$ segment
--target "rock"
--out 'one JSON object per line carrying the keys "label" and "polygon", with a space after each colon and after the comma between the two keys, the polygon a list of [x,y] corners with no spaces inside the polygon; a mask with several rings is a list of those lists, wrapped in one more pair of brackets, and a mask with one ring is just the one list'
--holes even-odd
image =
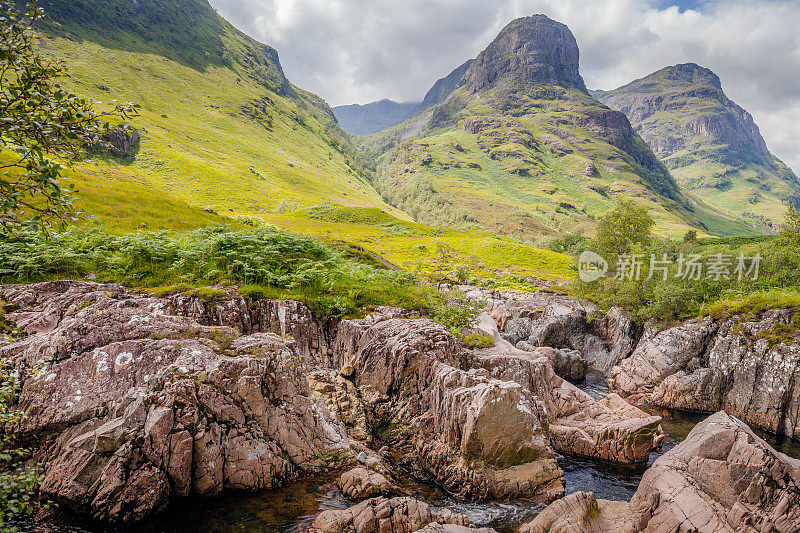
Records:
{"label": "rock", "polygon": [[311,533],[381,533],[385,532],[406,533],[416,532],[432,522],[454,524],[460,526],[470,526],[466,516],[446,511],[440,515],[435,514],[426,503],[407,497],[385,498],[379,497],[366,500],[349,508],[341,510],[326,510],[318,515],[309,529]]}
{"label": "rock", "polygon": [[[360,441],[370,441],[372,437],[368,426],[366,409],[354,384],[343,376],[327,370],[319,370],[310,373],[307,377],[308,384],[314,398],[321,400],[330,411],[337,414],[339,419],[345,426],[349,435],[353,438]],[[362,461],[361,454],[356,458],[361,462],[366,461],[366,453]]]}
{"label": "rock", "polygon": [[738,531],[772,531],[787,532],[800,530],[800,462],[776,451],[758,437],[742,422],[720,411],[698,424],[684,441],[657,460],[645,474],[636,493],[630,501],[631,514],[638,529],[669,530]]}
{"label": "rock", "polygon": [[[313,358],[304,355],[291,338],[268,333],[241,334],[231,327],[201,325],[195,317],[178,311],[198,307],[170,305],[177,300],[131,293],[116,285],[81,282],[54,282],[1,288],[9,308],[18,308],[6,316],[29,334],[16,342],[0,347],[0,358],[11,362],[25,376],[38,361],[48,358],[37,374],[25,379],[20,401],[25,416],[18,430],[40,444],[35,456],[46,461],[41,493],[101,522],[137,522],[163,509],[173,496],[214,495],[225,489],[259,491],[352,463],[351,442],[337,416],[313,398],[306,379],[313,366]],[[234,300],[228,309],[240,308]]]}
{"label": "rock", "polygon": [[663,433],[660,427],[660,417],[652,416],[629,404],[616,395],[610,395],[600,402],[554,373],[553,363],[557,358],[557,351],[551,348],[538,348],[533,353],[500,346],[474,353],[468,362],[469,366],[486,369],[494,378],[518,383],[531,393],[531,400],[546,423],[550,443],[556,451],[568,454],[591,457],[624,464],[640,463],[647,459],[650,452],[661,444]]}
{"label": "rock", "polygon": [[363,333],[354,356],[355,382],[364,397],[372,397],[381,410],[375,415],[384,419],[384,424],[402,428],[395,437],[409,441],[424,468],[445,487],[461,496],[482,499],[524,496],[551,499],[563,492],[563,475],[556,463],[537,410],[525,389],[519,385],[490,378],[483,371],[458,369],[459,360],[465,355],[459,343],[445,328],[425,319],[406,320],[394,318],[375,323]]}
{"label": "rock", "polygon": [[575,492],[553,503],[546,508],[532,521],[525,524],[519,529],[520,533],[633,533],[633,526],[629,521],[627,514],[629,507],[628,502],[615,502],[604,500],[598,500],[593,493],[581,492]]}
{"label": "rock", "polygon": [[[379,496],[384,496],[388,495],[395,490],[390,481],[383,475],[377,472],[362,467],[358,467],[347,471],[341,475],[337,483],[342,492],[346,497],[357,500]],[[366,453],[363,461],[366,462]]]}
{"label": "rock", "polygon": [[718,412],[697,425],[683,442],[663,455],[645,473],[636,492],[629,503],[598,500],[590,493],[575,493],[551,504],[531,522],[521,528],[521,533],[587,531],[601,531],[610,533],[696,531],[719,533],[774,531],[784,533],[800,531],[800,462],[776,451],[755,435],[746,424],[722,412]]}
{"label": "rock", "polygon": [[674,373],[702,354],[717,328],[709,317],[698,322],[688,323],[657,333],[650,332],[645,334],[630,357],[624,360],[612,370],[609,381],[610,388],[624,396],[634,396],[634,400],[639,396],[647,395],[666,377]]}
{"label": "rock", "polygon": [[797,312],[790,310],[770,310],[757,320],[747,321],[737,316],[718,323],[709,318],[645,336],[631,355],[611,372],[610,387],[630,401],[686,410],[711,412],[722,409],[748,423],[771,432],[796,437],[800,435],[800,351]]}
{"label": "rock", "polygon": [[491,88],[495,90],[528,88],[532,86],[555,83],[585,91],[584,83],[578,71],[578,47],[574,37],[567,27],[542,15],[535,15],[514,20],[505,27],[488,47],[474,60],[465,73],[465,86],[473,93]]}
{"label": "rock", "polygon": [[130,125],[126,124],[123,126],[110,129],[102,135],[102,140],[106,145],[108,150],[112,154],[118,157],[125,157],[132,154],[139,142],[140,138],[138,130]]}
{"label": "rock", "polygon": [[555,369],[556,374],[571,381],[580,381],[585,378],[588,368],[588,364],[579,351],[567,349],[559,349],[557,355]]}
{"label": "rock", "polygon": [[[589,367],[607,375],[617,362],[629,356],[641,335],[640,329],[618,309],[612,309],[606,316],[588,321],[587,314],[596,310],[590,303],[546,293],[535,293],[529,295],[509,297],[502,295],[496,295],[488,300],[487,313],[497,324],[501,337],[520,349],[531,351],[542,346],[578,351]],[[570,365],[556,369],[561,376],[579,380],[580,369],[576,369],[575,377],[569,377]]]}
{"label": "rock", "polygon": [[441,524],[437,522],[433,522],[418,530],[419,533],[425,532],[423,533],[497,533],[493,528],[480,528],[455,524]]}

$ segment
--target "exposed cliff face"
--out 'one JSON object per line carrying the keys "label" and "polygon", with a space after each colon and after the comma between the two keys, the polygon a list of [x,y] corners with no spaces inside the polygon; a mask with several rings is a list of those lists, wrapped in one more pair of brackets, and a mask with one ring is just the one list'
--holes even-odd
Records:
{"label": "exposed cliff face", "polygon": [[707,319],[645,335],[630,357],[613,369],[610,379],[611,388],[632,401],[693,411],[710,412],[722,409],[752,425],[772,432],[796,437],[800,436],[800,351],[798,345],[797,312],[792,310],[771,310],[758,319],[752,320],[736,317],[720,322]]}
{"label": "exposed cliff face", "polygon": [[495,91],[522,92],[537,86],[554,84],[585,91],[585,85],[578,71],[579,55],[577,42],[568,27],[543,15],[535,15],[514,20],[503,29],[489,46],[472,62],[465,74],[465,84],[468,90],[473,93],[491,89]]}
{"label": "exposed cliff face", "polygon": [[796,202],[800,195],[800,182],[794,173],[770,153],[751,115],[727,97],[718,76],[711,71],[695,64],[683,64],[668,67],[612,91],[597,91],[592,94],[611,108],[625,113],[639,134],[665,163],[686,189],[702,191],[703,198],[722,208],[736,209],[736,198],[740,203],[738,207],[778,222],[782,209],[777,208],[777,202]]}

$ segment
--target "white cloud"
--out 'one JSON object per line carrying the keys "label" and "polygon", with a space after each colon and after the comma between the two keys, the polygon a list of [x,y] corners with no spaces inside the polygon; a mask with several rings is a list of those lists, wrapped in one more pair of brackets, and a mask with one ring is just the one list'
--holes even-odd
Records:
{"label": "white cloud", "polygon": [[581,70],[589,88],[611,89],[668,65],[692,61],[712,69],[721,77],[726,94],[754,115],[771,150],[800,172],[800,32],[800,1],[718,0],[703,2],[699,11],[665,7],[661,0],[500,0],[493,2],[474,0],[211,0],[212,5],[237,27],[278,50],[286,74],[291,81],[322,96],[333,105],[368,102],[385,97],[401,101],[419,101],[434,81],[483,49],[506,23],[517,17],[541,12],[570,26],[581,48]]}

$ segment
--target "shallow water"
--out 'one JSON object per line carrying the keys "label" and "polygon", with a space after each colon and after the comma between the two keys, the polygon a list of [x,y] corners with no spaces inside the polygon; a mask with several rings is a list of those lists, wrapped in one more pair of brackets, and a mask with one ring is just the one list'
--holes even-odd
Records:
{"label": "shallow water", "polygon": [[[317,513],[327,509],[343,509],[353,504],[330,481],[313,480],[299,483],[282,490],[255,495],[231,493],[216,499],[190,498],[177,503],[159,517],[135,529],[136,533],[214,533],[243,532],[266,533],[295,533],[312,522]],[[629,500],[636,490],[644,472],[656,459],[682,441],[696,424],[709,415],[677,412],[663,409],[647,408],[648,412],[662,416],[662,426],[668,435],[662,448],[651,453],[648,463],[631,468],[594,460],[558,455],[558,461],[566,476],[566,492],[591,491],[601,498],[620,501]],[[475,525],[492,527],[502,533],[513,531],[516,526],[532,519],[545,505],[529,501],[478,503],[458,501],[436,486],[410,481],[404,488],[408,495],[427,502],[435,508],[445,507],[467,515]],[[65,521],[57,524],[22,527],[21,531],[32,533],[104,533],[118,530]],[[608,393],[607,381],[601,374],[592,371],[578,386],[599,400]],[[800,442],[756,432],[777,450],[800,459]]]}

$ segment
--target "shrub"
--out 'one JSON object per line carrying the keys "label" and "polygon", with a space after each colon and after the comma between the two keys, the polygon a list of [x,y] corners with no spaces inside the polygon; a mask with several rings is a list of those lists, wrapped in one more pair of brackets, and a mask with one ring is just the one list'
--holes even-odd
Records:
{"label": "shrub", "polygon": [[495,343],[493,339],[487,335],[477,334],[468,334],[459,338],[464,346],[471,349],[476,349],[489,348],[495,346]]}
{"label": "shrub", "polygon": [[456,290],[447,292],[437,293],[433,301],[430,306],[434,321],[449,328],[454,335],[458,335],[462,328],[467,328],[475,325],[481,312],[485,306],[485,302],[472,300],[466,298],[462,292]]}
{"label": "shrub", "polygon": [[[40,505],[37,499],[38,488],[42,480],[42,475],[38,467],[27,467],[22,463],[30,456],[29,451],[21,446],[17,439],[17,434],[12,431],[4,431],[0,436],[0,532],[17,531],[11,522],[21,516],[33,514],[38,507],[49,508],[50,504],[46,502]],[[11,372],[6,364],[0,364],[0,428],[11,428],[20,422],[22,416],[17,403],[21,388],[20,380]]]}

